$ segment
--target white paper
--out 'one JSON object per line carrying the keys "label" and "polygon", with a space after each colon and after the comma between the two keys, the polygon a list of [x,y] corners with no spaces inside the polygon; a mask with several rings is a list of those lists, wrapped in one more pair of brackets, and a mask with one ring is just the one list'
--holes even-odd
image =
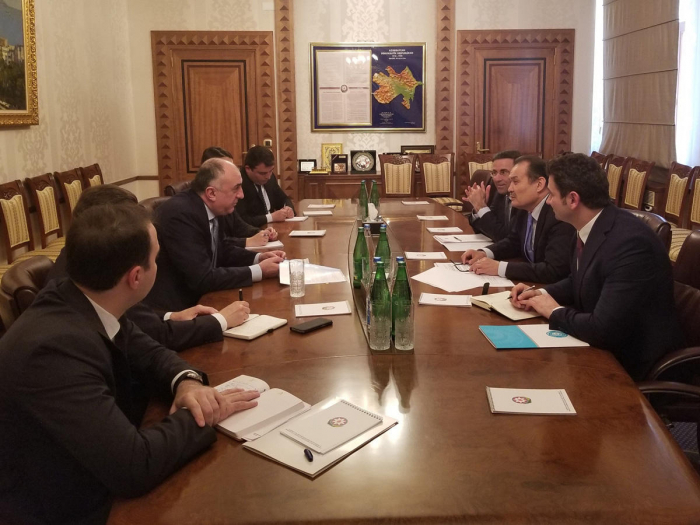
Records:
{"label": "white paper", "polygon": [[424,305],[448,306],[467,307],[471,307],[471,295],[457,295],[433,294],[422,292],[419,300],[419,304]]}
{"label": "white paper", "polygon": [[251,251],[260,252],[268,250],[272,250],[282,248],[284,246],[282,242],[278,240],[274,241],[269,241],[266,245],[258,246],[246,247],[247,250]]}
{"label": "white paper", "polygon": [[444,215],[438,216],[417,215],[418,220],[425,221],[437,221],[448,220],[448,217]]}
{"label": "white paper", "polygon": [[[215,388],[220,392],[230,389],[240,388],[244,390],[256,390],[261,393],[262,393],[270,389],[269,385],[261,379],[245,375],[240,375],[217,386]],[[257,317],[259,314],[251,314],[251,318],[253,316]]]}
{"label": "white paper", "polygon": [[332,211],[328,210],[318,210],[314,211],[314,210],[310,211],[306,210],[302,213],[307,216],[331,216],[333,215]]}
{"label": "white paper", "polygon": [[540,347],[538,348],[576,347],[586,347],[591,345],[558,330],[551,330],[548,324],[536,324],[532,325],[523,325],[518,327]]}
{"label": "white paper", "polygon": [[285,222],[302,222],[307,220],[309,218],[305,216],[296,216],[298,217],[294,217],[286,219],[285,218]]}
{"label": "white paper", "polygon": [[462,233],[463,231],[461,228],[457,227],[429,227],[428,226],[427,231],[431,233],[439,233],[443,234],[450,233]]}
{"label": "white paper", "polygon": [[344,301],[324,303],[306,304],[299,304],[295,306],[295,313],[296,317],[325,316],[350,314],[351,312],[350,306],[347,300]]}
{"label": "white paper", "polygon": [[482,288],[485,283],[489,282],[490,286],[497,287],[513,286],[512,281],[496,276],[477,275],[471,272],[461,272],[443,267],[436,266],[425,271],[410,278],[441,289],[447,292],[460,292],[476,288]]}
{"label": "white paper", "polygon": [[332,209],[336,207],[336,204],[309,204],[308,207],[310,209]]}
{"label": "white paper", "polygon": [[289,233],[289,237],[320,237],[325,236],[326,230],[294,230]]}
{"label": "white paper", "polygon": [[442,244],[455,243],[473,243],[492,242],[490,238],[482,234],[467,234],[463,235],[435,235],[433,238]]}
{"label": "white paper", "polygon": [[458,243],[457,242],[451,243],[439,243],[444,246],[447,251],[452,252],[459,252],[461,253],[471,249],[475,250],[482,249],[489,246],[494,243],[491,241],[486,242],[480,242]]}
{"label": "white paper", "polygon": [[575,415],[576,412],[565,390],[561,389],[531,389],[487,387],[487,397],[493,413],[534,414],[550,414]]}
{"label": "white paper", "polygon": [[408,260],[437,260],[448,259],[444,252],[405,252],[406,258]]}
{"label": "white paper", "polygon": [[428,201],[402,201],[402,204],[407,205],[428,205],[431,203]]}
{"label": "white paper", "polygon": [[[341,282],[346,282],[347,278],[340,269],[311,264],[305,259],[304,271],[305,273],[305,285],[316,284],[323,284]],[[286,285],[290,285],[289,272],[289,262],[286,260],[279,264],[279,276],[280,284]]]}

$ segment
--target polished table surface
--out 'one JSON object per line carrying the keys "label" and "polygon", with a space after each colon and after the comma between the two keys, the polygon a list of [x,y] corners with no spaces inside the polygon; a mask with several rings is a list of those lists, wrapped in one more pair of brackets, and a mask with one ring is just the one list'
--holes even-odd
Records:
{"label": "polished table surface", "polygon": [[[590,348],[496,351],[477,329],[478,324],[508,324],[509,320],[486,310],[416,306],[414,355],[371,355],[357,314],[332,317],[334,326],[305,335],[290,332],[286,326],[250,342],[231,339],[182,352],[181,356],[207,374],[214,385],[243,373],[260,378],[313,404],[331,396],[340,396],[366,408],[397,419],[400,423],[313,480],[242,448],[241,443],[220,435],[216,444],[143,498],[116,501],[109,523],[290,523],[294,522],[501,523],[700,523],[700,479],[630,378],[608,352]],[[336,267],[349,274],[349,254],[354,244],[355,202],[337,201],[332,217],[311,217],[304,222],[275,224],[289,258],[307,258],[313,263]],[[382,202],[381,211],[389,226],[392,251],[442,251],[426,226],[459,226],[466,232],[472,231],[464,217],[441,205],[407,206],[398,201]],[[484,387],[565,388],[577,412],[576,416],[491,415]],[[354,300],[350,282],[307,286],[305,298],[290,299],[289,288],[272,279],[243,290],[253,312],[287,318],[291,324],[303,321],[294,317],[294,304]],[[220,307],[237,298],[237,290],[206,295],[201,302]],[[288,232],[295,229],[327,229],[324,238],[289,238]],[[432,267],[433,261],[407,261],[410,276]],[[165,416],[166,405],[152,404],[145,424]],[[415,214],[449,216],[448,222],[418,222]],[[434,288],[412,280],[414,302],[422,291],[442,293]],[[299,213],[316,201],[301,201]]]}

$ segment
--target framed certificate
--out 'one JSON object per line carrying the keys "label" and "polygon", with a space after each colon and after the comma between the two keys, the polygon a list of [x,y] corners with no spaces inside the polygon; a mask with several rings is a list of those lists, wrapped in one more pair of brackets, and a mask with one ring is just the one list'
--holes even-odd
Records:
{"label": "framed certificate", "polygon": [[316,159],[298,159],[298,173],[310,173],[316,166]]}

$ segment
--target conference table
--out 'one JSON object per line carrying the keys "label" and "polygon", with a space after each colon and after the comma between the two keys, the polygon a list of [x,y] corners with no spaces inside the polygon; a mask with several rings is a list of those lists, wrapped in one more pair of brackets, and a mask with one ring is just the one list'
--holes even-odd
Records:
{"label": "conference table", "polygon": [[[399,423],[313,480],[243,448],[242,444],[220,433],[216,443],[144,497],[114,502],[110,524],[251,523],[568,523],[700,524],[700,479],[655,412],[611,354],[595,348],[575,348],[497,351],[478,330],[478,325],[509,325],[509,319],[481,308],[415,306],[415,352],[406,355],[370,353],[360,314],[333,316],[333,326],[304,335],[293,333],[285,326],[252,341],[229,340],[183,351],[180,355],[218,384],[242,374],[261,378],[271,386],[283,389],[312,404],[333,396],[342,397],[371,411],[397,419]],[[270,278],[243,290],[252,312],[286,318],[291,325],[308,319],[295,319],[294,305],[358,299],[352,285],[352,251],[357,228],[355,200],[305,200],[296,211],[303,214],[310,204],[334,203],[333,215],[275,224],[289,258],[308,258],[311,263],[342,269],[349,282],[307,285],[304,298],[290,298],[289,288]],[[459,226],[466,233],[473,231],[462,214],[431,201],[428,205],[411,206],[389,199],[380,203],[393,251],[444,251],[426,227]],[[565,388],[577,413],[573,416],[551,416],[491,414],[485,387]],[[200,302],[220,308],[237,298],[238,289],[207,294]],[[144,425],[160,420],[168,412],[166,404],[151,403]],[[435,261],[406,261],[409,276],[430,269]],[[325,236],[318,238],[289,237],[290,230],[326,229]],[[443,293],[439,289],[411,280],[414,303],[422,292]],[[449,220],[436,222],[417,221],[416,215],[446,215]],[[481,289],[463,292],[478,295]],[[542,318],[525,321],[541,323]]]}

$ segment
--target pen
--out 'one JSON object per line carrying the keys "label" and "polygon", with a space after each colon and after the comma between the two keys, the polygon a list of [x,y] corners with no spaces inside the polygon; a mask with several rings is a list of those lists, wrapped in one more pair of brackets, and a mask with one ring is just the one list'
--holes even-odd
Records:
{"label": "pen", "polygon": [[457,242],[461,242],[460,238],[456,236],[453,236],[453,237]]}
{"label": "pen", "polygon": [[488,293],[489,288],[490,284],[491,283],[487,282],[483,284],[481,295],[487,295]]}
{"label": "pen", "polygon": [[521,294],[526,292],[529,291],[533,290],[537,287],[534,285],[531,286],[525,289],[521,292]]}
{"label": "pen", "polygon": [[304,454],[306,458],[309,462],[312,462],[313,460],[313,455],[311,451],[307,448],[305,449],[304,450]]}
{"label": "pen", "polygon": [[242,289],[239,289],[239,301],[243,301],[243,293]]}

